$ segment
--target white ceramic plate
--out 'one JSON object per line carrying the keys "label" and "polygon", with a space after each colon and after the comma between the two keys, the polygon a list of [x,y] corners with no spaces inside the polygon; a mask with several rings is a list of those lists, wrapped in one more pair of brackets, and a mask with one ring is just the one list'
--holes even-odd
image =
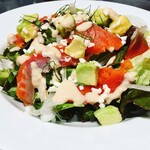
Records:
{"label": "white ceramic plate", "polygon": [[[51,123],[45,123],[36,118],[28,115],[21,111],[22,108],[15,103],[14,105],[7,97],[0,95],[0,150],[65,150],[94,150],[98,149],[105,150],[149,150],[150,124],[150,120],[147,118],[141,118],[139,117],[123,121],[122,123],[117,124],[109,126],[89,127],[80,127],[75,124],[73,126],[69,126],[59,125]],[[48,15],[54,12],[66,3],[71,3],[71,1],[61,1],[57,2],[53,2],[41,3],[27,6],[12,10],[7,12],[0,15],[0,49],[2,49],[6,43],[7,34],[16,32],[16,26],[22,14],[39,13],[41,16]],[[130,6],[115,3],[96,1],[76,1],[76,6],[78,7],[85,8],[91,4],[92,8],[105,7],[109,7],[121,14],[130,15],[135,15],[140,18],[142,18],[150,28],[150,12],[148,11],[137,8]]]}

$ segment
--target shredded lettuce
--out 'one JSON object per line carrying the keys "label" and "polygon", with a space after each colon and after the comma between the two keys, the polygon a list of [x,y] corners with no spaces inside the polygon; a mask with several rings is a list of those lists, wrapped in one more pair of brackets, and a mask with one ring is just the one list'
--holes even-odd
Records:
{"label": "shredded lettuce", "polygon": [[135,80],[136,84],[143,85],[149,85],[150,83],[150,64],[149,66],[150,62],[150,50],[147,51],[143,54],[132,59],[131,61],[134,67],[133,67],[132,71],[135,71],[136,73],[136,78]]}

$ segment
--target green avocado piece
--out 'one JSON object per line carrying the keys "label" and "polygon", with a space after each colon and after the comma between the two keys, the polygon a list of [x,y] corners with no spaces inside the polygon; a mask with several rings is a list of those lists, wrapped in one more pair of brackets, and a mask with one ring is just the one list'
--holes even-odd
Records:
{"label": "green avocado piece", "polygon": [[123,15],[119,16],[109,25],[109,27],[112,33],[117,34],[121,35],[120,36],[124,35],[131,26],[132,25],[129,19],[125,16],[121,16]]}
{"label": "green avocado piece", "polygon": [[72,31],[75,27],[76,24],[75,21],[74,17],[69,13],[68,13],[64,16],[62,17],[64,17],[61,22],[56,24],[56,26],[57,30],[61,33],[62,37],[66,37],[67,33],[68,32]]}
{"label": "green avocado piece", "polygon": [[80,83],[82,83],[86,85],[91,85],[96,86],[98,81],[98,67],[94,65],[96,64],[93,62],[86,62],[84,63],[80,63],[77,65],[76,72],[77,81]]}
{"label": "green avocado piece", "polygon": [[31,14],[27,15],[23,15],[23,19],[28,20],[26,21],[32,22],[36,21],[39,17],[39,15],[37,14]]}
{"label": "green avocado piece", "polygon": [[94,112],[95,117],[96,117],[101,125],[108,125],[118,123],[122,121],[122,118],[121,113],[120,113],[118,108],[114,106],[110,105],[111,106],[108,106],[104,108],[98,109],[98,110]]}
{"label": "green avocado piece", "polygon": [[19,35],[23,38],[25,42],[29,42],[31,39],[35,38],[36,34],[37,36],[37,31],[34,27],[33,24],[27,21],[23,20],[17,27],[17,31]]}
{"label": "green avocado piece", "polygon": [[91,19],[93,20],[91,21],[93,21],[97,24],[101,26],[107,26],[110,18],[109,17],[108,15],[105,15],[102,9],[99,9],[95,10],[95,11]]}
{"label": "green avocado piece", "polygon": [[84,40],[83,39],[79,37],[80,38],[77,38],[73,39],[73,40],[65,49],[65,53],[72,57],[76,59],[83,58],[84,58],[86,47],[84,43]]}
{"label": "green avocado piece", "polygon": [[8,77],[10,73],[8,70],[4,69],[2,70],[0,70],[0,86],[2,86],[4,84]]}

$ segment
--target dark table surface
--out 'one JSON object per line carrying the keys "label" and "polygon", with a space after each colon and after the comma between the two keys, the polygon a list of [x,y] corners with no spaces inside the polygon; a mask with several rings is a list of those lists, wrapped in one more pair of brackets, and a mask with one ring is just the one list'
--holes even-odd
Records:
{"label": "dark table surface", "polygon": [[[0,13],[2,13],[9,10],[23,6],[35,3],[43,2],[52,1],[54,0],[0,0]],[[119,3],[126,4],[138,7],[150,11],[150,0],[103,0],[106,1],[116,2]]]}

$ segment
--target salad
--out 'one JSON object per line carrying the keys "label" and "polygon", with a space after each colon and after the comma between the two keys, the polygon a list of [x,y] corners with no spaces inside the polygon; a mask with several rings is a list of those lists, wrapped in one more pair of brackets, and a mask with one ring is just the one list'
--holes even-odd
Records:
{"label": "salad", "polygon": [[110,8],[99,8],[92,10],[90,6],[86,8],[76,8],[75,3],[62,6],[59,10],[48,16],[39,17],[39,14],[26,14],[22,16],[16,28],[16,33],[10,33],[7,38],[7,45],[0,56],[0,81],[1,91],[16,100],[24,104],[25,108],[25,112],[39,118],[44,121],[49,122],[61,123],[78,121],[81,122],[98,122],[99,125],[106,125],[118,123],[128,118],[147,115],[150,108],[150,32],[147,26],[138,26],[132,22],[131,18],[127,16],[119,14]]}

